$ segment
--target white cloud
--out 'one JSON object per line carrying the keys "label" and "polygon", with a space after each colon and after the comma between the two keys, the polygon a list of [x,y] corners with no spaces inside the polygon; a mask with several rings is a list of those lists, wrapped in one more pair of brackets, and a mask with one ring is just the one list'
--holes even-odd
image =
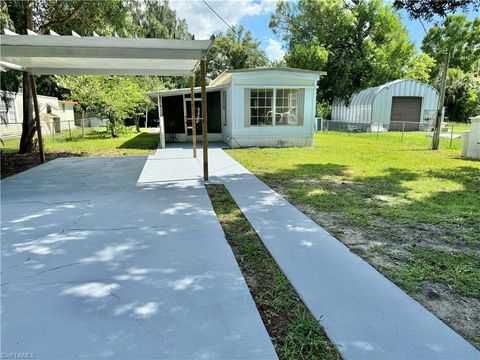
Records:
{"label": "white cloud", "polygon": [[267,48],[266,46],[265,51],[267,55],[270,60],[282,60],[285,54],[285,51],[283,50],[280,42],[271,38],[269,38]]}
{"label": "white cloud", "polygon": [[[228,29],[226,25],[208,8],[202,0],[171,0],[170,5],[177,13],[178,18],[187,20],[188,27],[190,32],[195,35],[196,39],[204,39],[208,38],[213,34],[220,31],[224,31]],[[242,18],[246,16],[255,16],[270,13],[275,9],[278,0],[205,0],[230,26],[237,25]]]}

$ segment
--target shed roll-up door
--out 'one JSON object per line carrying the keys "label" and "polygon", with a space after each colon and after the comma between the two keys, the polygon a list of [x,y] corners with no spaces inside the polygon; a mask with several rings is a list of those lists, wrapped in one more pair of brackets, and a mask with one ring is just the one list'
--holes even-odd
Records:
{"label": "shed roll-up door", "polygon": [[405,130],[419,130],[420,117],[421,113],[422,101],[422,97],[392,97],[392,103],[390,125],[389,130],[402,130],[403,122],[405,122],[404,127]]}

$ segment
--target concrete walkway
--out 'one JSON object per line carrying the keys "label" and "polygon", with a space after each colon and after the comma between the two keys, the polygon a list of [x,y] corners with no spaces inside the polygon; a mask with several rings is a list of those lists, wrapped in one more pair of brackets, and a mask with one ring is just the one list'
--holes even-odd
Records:
{"label": "concrete walkway", "polygon": [[136,186],[147,157],[115,157],[111,158],[78,158],[58,159],[2,181],[1,304],[1,353],[33,353],[36,359],[108,358],[117,359],[276,359],[273,347],[201,182],[186,181]]}
{"label": "concrete walkway", "polygon": [[[346,359],[480,359],[480,353],[465,340],[363,260],[262,182],[219,148],[209,150],[211,181],[225,184],[237,203],[285,274],[316,318],[320,320],[328,335]],[[156,175],[158,179],[165,180],[158,159],[174,164],[180,169],[187,169],[183,175],[185,179],[201,176],[201,150],[196,163],[191,157],[191,149],[177,145],[164,150],[159,150],[144,170],[146,180],[153,181]],[[180,170],[176,174],[176,180],[181,182],[182,174]]]}

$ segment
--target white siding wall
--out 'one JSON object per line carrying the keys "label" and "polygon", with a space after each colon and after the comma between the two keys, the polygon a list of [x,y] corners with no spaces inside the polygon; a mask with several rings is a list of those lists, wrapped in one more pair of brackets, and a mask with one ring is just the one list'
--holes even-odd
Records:
{"label": "white siding wall", "polygon": [[[51,110],[53,116],[58,116],[61,121],[60,125],[61,127],[61,131],[68,131],[68,121],[70,121],[70,126],[73,130],[74,126],[75,128],[73,104],[65,104],[65,113],[62,109],[62,104],[58,102],[58,98],[46,96],[38,95],[38,102],[40,111],[42,128],[42,133],[46,135],[52,134],[54,124],[50,121],[46,121],[47,108],[47,104],[55,106]],[[23,99],[21,93],[17,93],[15,99],[15,108],[17,123],[15,124],[0,124],[0,137],[4,138],[13,137],[20,137],[22,132],[23,110]],[[33,103],[32,108],[33,110]]]}
{"label": "white siding wall", "polygon": [[[6,138],[11,137],[20,137],[22,132],[23,110],[23,102],[22,93],[17,93],[15,99],[15,108],[17,123],[15,124],[0,124],[0,137]],[[51,104],[55,106],[55,107],[59,107],[58,98],[53,97],[38,95],[38,100],[40,111],[41,118],[42,120],[47,112],[46,104]],[[51,134],[52,127],[53,125],[44,121],[42,121],[42,132],[46,134]],[[52,108],[52,114],[55,114],[56,109]],[[33,108],[33,102],[32,104],[32,110]]]}
{"label": "white siding wall", "polygon": [[[297,73],[285,71],[265,71],[267,72],[233,73],[231,89],[232,93],[232,105],[229,110],[231,116],[233,125],[225,139],[232,147],[255,146],[311,146],[313,142],[315,113],[316,91],[316,82],[318,79],[318,75],[305,73]],[[293,126],[245,126],[244,119],[244,97],[245,89],[254,89],[256,88],[302,88],[305,90],[304,103],[304,112],[303,125]]]}

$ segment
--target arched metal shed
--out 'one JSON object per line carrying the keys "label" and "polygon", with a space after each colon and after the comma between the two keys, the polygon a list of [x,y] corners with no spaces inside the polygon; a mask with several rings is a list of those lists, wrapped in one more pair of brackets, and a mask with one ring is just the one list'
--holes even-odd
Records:
{"label": "arched metal shed", "polygon": [[332,123],[340,128],[346,123],[363,130],[371,130],[378,127],[388,130],[425,130],[432,126],[438,104],[438,91],[430,85],[409,79],[400,79],[379,86],[366,89],[352,95],[348,107],[341,99],[335,99],[332,106]]}

